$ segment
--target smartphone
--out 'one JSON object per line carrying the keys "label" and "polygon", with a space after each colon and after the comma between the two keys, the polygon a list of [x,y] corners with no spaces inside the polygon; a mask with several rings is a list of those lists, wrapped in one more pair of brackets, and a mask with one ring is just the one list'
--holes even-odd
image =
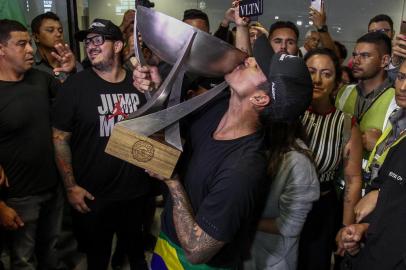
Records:
{"label": "smartphone", "polygon": [[321,8],[322,0],[311,0],[311,7],[315,9],[320,12],[321,10]]}
{"label": "smartphone", "polygon": [[406,35],[406,21],[404,20],[402,20],[400,30],[400,34],[405,35]]}
{"label": "smartphone", "polygon": [[263,0],[242,0],[239,5],[239,9],[240,17],[248,17],[253,18],[251,17],[256,17],[263,14]]}

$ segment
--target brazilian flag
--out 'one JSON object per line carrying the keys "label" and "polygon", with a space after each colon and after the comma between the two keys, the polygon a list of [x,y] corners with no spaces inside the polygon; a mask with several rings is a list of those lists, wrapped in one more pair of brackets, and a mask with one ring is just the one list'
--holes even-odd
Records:
{"label": "brazilian flag", "polygon": [[229,268],[220,268],[212,267],[208,265],[204,264],[191,264],[187,259],[183,249],[171,241],[168,236],[161,232],[158,239],[155,247],[153,256],[151,260],[151,269],[154,270],[232,270]]}
{"label": "brazilian flag", "polygon": [[29,25],[27,25],[23,10],[19,2],[21,1],[13,0],[0,0],[0,19],[9,19],[18,21],[27,27]]}

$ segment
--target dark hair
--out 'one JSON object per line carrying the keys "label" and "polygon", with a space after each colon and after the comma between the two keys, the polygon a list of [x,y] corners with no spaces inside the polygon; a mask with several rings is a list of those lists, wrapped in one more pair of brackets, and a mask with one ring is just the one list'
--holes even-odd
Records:
{"label": "dark hair", "polygon": [[273,103],[272,101],[271,92],[269,89],[271,89],[271,84],[267,81],[265,81],[256,86],[256,89],[264,91],[266,95],[268,95],[270,97],[270,101],[267,106],[263,107],[265,108],[259,112],[259,120],[260,126],[259,124],[258,128],[262,128],[266,129],[272,121],[271,112],[272,112],[271,107]]}
{"label": "dark hair", "polygon": [[1,19],[0,22],[0,43],[4,44],[5,43],[10,39],[10,33],[15,31],[22,32],[26,32],[28,31],[26,27],[21,24],[20,22],[13,20],[5,19]]}
{"label": "dark hair", "polygon": [[312,50],[311,50],[305,55],[304,60],[306,63],[312,56],[319,55],[324,55],[329,57],[333,63],[334,69],[335,69],[335,73],[336,79],[335,77],[336,87],[340,84],[341,80],[342,72],[338,57],[337,56],[333,51],[327,48],[317,48]]}
{"label": "dark hair", "polygon": [[339,58],[344,59],[346,59],[348,55],[348,52],[345,46],[346,45],[344,45],[338,41],[334,41],[334,43],[336,47],[338,50],[339,54]]}
{"label": "dark hair", "polygon": [[348,74],[350,82],[349,80],[349,82],[350,84],[357,83],[357,79],[354,76],[352,72],[352,69],[347,66],[343,66],[341,67],[342,73],[346,72]]}
{"label": "dark hair", "polygon": [[375,23],[383,21],[388,22],[390,26],[392,32],[393,30],[393,21],[388,15],[384,14],[380,14],[375,16],[369,21],[368,25],[368,29],[372,23]]}
{"label": "dark hair", "polygon": [[209,20],[207,14],[202,11],[198,9],[188,9],[184,11],[184,13],[182,21],[188,20],[199,19],[204,20],[206,23],[208,28],[210,29],[210,25]]}
{"label": "dark hair", "polygon": [[304,148],[298,144],[297,139],[301,139],[304,143],[306,140],[306,134],[300,119],[294,121],[289,123],[285,122],[271,122],[266,131],[266,141],[269,152],[268,174],[271,178],[275,176],[283,160],[285,154],[290,151],[294,150],[306,155],[309,159],[313,161],[312,154],[310,150]]}
{"label": "dark hair", "polygon": [[369,43],[374,44],[379,47],[380,53],[385,54],[391,55],[392,53],[392,45],[391,40],[388,36],[383,33],[379,32],[371,32],[364,35],[358,39],[356,43]]}
{"label": "dark hair", "polygon": [[60,20],[58,16],[55,13],[51,12],[47,12],[37,16],[33,19],[31,23],[31,27],[32,33],[39,33],[39,30],[43,21],[43,20],[48,19],[54,20],[59,22]]}
{"label": "dark hair", "polygon": [[270,26],[269,33],[269,37],[271,37],[274,31],[278,29],[284,28],[288,28],[294,31],[294,32],[298,40],[299,38],[299,31],[295,24],[289,21],[278,21],[274,23]]}

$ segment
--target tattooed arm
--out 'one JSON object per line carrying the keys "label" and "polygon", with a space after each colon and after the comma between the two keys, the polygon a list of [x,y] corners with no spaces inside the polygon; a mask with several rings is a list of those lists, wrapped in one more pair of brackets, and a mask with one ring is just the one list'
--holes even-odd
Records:
{"label": "tattooed arm", "polygon": [[358,126],[354,125],[352,128],[351,137],[344,150],[344,178],[345,180],[344,201],[343,224],[348,225],[354,223],[355,219],[355,214],[354,210],[355,206],[361,198],[362,178],[361,173],[362,155],[362,151],[361,134]]}
{"label": "tattooed arm", "polygon": [[340,243],[343,234],[346,230],[347,227],[355,222],[355,207],[361,197],[362,181],[361,171],[362,161],[362,152],[361,133],[358,126],[354,125],[352,128],[351,137],[344,149],[343,155],[344,165],[344,170],[345,186],[343,202],[344,204],[342,224],[346,226],[339,230],[336,236],[337,249],[336,253],[344,257],[345,249]]}
{"label": "tattooed arm", "polygon": [[62,131],[55,128],[53,128],[53,139],[55,154],[56,163],[63,181],[66,190],[69,203],[78,211],[82,213],[86,213],[90,211],[88,207],[85,202],[85,198],[92,200],[94,199],[93,195],[78,185],[75,180],[72,165],[72,158],[70,144],[71,133]]}
{"label": "tattooed arm", "polygon": [[173,219],[177,235],[181,245],[185,252],[187,258],[191,263],[196,264],[206,263],[222,248],[225,243],[217,240],[208,235],[197,223],[187,195],[181,183],[177,180],[165,180],[165,182],[169,189],[173,203]]}

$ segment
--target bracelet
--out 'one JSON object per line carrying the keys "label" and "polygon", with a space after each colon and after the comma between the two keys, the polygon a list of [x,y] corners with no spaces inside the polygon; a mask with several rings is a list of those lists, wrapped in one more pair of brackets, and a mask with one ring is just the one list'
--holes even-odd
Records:
{"label": "bracelet", "polygon": [[328,26],[327,25],[323,25],[319,28],[317,28],[317,31],[321,33],[325,33],[328,32]]}

